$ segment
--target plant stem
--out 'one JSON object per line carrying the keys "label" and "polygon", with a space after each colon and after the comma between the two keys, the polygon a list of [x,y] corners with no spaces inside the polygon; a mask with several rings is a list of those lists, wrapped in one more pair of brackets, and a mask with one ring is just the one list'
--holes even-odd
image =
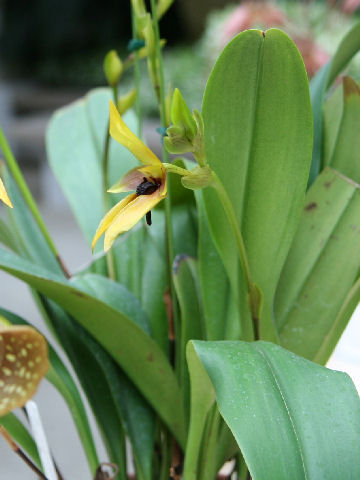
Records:
{"label": "plant stem", "polygon": [[[168,278],[170,289],[170,294],[171,298],[173,319],[175,327],[175,331],[179,331],[179,323],[176,299],[172,271],[172,266],[174,258],[174,247],[172,226],[171,219],[171,194],[168,182],[168,197],[165,201],[166,236],[168,265]],[[155,44],[158,73],[159,85],[154,86],[159,100],[159,107],[161,123],[161,127],[166,127],[165,95],[163,62],[160,41],[160,34],[155,0],[151,0],[151,9],[155,34]],[[169,158],[168,153],[163,146],[163,162],[168,163]],[[177,348],[175,347],[175,356]],[[177,342],[175,338],[175,346]]]}
{"label": "plant stem", "polygon": [[18,164],[8,143],[2,129],[0,127],[0,146],[2,150],[8,167],[23,196],[24,199],[46,241],[58,262],[66,277],[70,279],[70,275],[62,260],[42,218],[41,214],[23,176]]}
{"label": "plant stem", "polygon": [[259,320],[261,304],[261,292],[255,284],[252,279],[250,267],[242,234],[232,204],[222,183],[214,171],[212,172],[214,180],[212,186],[216,191],[220,201],[223,207],[235,237],[238,254],[244,275],[248,294],[248,303],[252,320],[252,325],[245,325],[246,340],[253,340],[259,339]]}

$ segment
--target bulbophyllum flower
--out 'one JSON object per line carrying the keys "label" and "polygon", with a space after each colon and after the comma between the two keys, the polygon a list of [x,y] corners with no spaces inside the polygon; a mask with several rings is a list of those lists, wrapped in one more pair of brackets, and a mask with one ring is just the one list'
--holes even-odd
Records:
{"label": "bulbophyllum flower", "polygon": [[7,205],[12,208],[13,206],[7,193],[4,185],[0,177],[0,200],[4,202]]}
{"label": "bulbophyllum flower", "polygon": [[132,169],[126,174],[108,191],[112,193],[135,191],[127,196],[114,206],[104,217],[100,223],[94,237],[92,244],[93,251],[99,238],[105,233],[104,244],[104,250],[108,252],[117,236],[129,230],[146,214],[147,223],[151,225],[151,209],[167,196],[166,168],[156,155],[127,127],[112,100],[110,106],[110,135],[117,141],[128,149],[143,165]]}

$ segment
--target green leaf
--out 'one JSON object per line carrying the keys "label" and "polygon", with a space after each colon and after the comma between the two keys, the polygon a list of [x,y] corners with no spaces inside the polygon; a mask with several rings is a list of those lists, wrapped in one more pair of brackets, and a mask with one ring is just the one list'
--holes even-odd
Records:
{"label": "green leaf", "polygon": [[17,247],[16,250],[26,257],[30,259],[36,263],[53,272],[62,275],[63,273],[58,262],[29,210],[15,182],[7,170],[4,177],[14,208],[8,210],[8,216],[10,220],[10,226],[12,235],[16,242]]}
{"label": "green leaf", "polygon": [[263,342],[209,342],[193,341],[189,346],[202,362],[216,392],[216,399],[220,412],[232,431],[239,445],[253,479],[286,480],[325,479],[360,478],[360,462],[358,453],[360,446],[360,404],[358,395],[352,382],[346,374],[329,370],[297,356],[274,344]]}
{"label": "green leaf", "polygon": [[280,333],[281,343],[284,347],[311,360],[315,360],[319,349],[323,350],[323,360],[327,360],[346,325],[350,317],[344,318],[334,331],[333,328],[334,322],[349,291],[358,277],[360,262],[359,224],[360,212],[360,186],[327,166],[308,192],[300,224],[279,282],[274,309]]}
{"label": "green leaf", "polygon": [[19,248],[17,244],[16,240],[11,229],[4,220],[0,218],[0,243],[17,253],[18,253]]}
{"label": "green leaf", "polygon": [[[66,402],[72,415],[88,460],[91,471],[94,474],[99,462],[88,421],[87,415],[80,395],[75,383],[67,369],[47,339],[49,350],[49,356],[50,368],[45,377],[52,383],[62,396]],[[31,325],[26,320],[4,309],[0,308],[0,315],[2,315],[13,324],[18,325]]]}
{"label": "green leaf", "polygon": [[20,421],[14,414],[10,413],[0,418],[0,424],[8,431],[11,436],[21,447],[28,456],[34,461],[38,468],[42,470],[40,458],[38,452],[37,447],[32,437],[21,421]]}
{"label": "green leaf", "polygon": [[330,87],[336,77],[345,67],[350,60],[360,50],[360,21],[347,33],[341,42],[334,56],[330,62],[323,67],[311,81],[311,100],[313,112],[314,130],[314,140],[312,161],[309,180],[309,186],[314,182],[321,169],[322,163],[322,138],[323,126],[322,122],[323,112],[323,101],[326,90]]}
{"label": "green leaf", "polygon": [[[70,205],[86,239],[90,245],[99,223],[104,214],[102,161],[109,116],[109,101],[111,97],[111,90],[103,88],[99,88],[92,91],[82,99],[58,110],[53,116],[48,127],[46,141],[47,151],[51,167]],[[111,141],[110,145],[109,168],[109,184],[113,184],[126,172],[138,164],[130,152],[115,141]],[[131,129],[135,122],[134,115],[129,112],[123,117]],[[110,195],[111,199],[117,199],[118,196]]]}
{"label": "green leaf", "polygon": [[159,346],[130,319],[113,308],[93,297],[75,288],[68,282],[59,277],[43,271],[37,266],[10,253],[0,249],[0,268],[23,280],[43,294],[55,301],[77,319],[80,324],[92,334],[122,368],[161,417],[178,440],[180,444],[184,445],[185,433],[184,409],[180,396],[179,387],[172,369],[167,359]]}
{"label": "green leaf", "polygon": [[[309,171],[312,143],[312,119],[306,72],[300,55],[293,42],[283,33],[271,28],[266,34],[256,30],[245,31],[234,38],[220,56],[209,79],[204,96],[203,109],[207,158],[210,166],[220,178],[231,200],[243,234],[253,280],[264,294],[264,303],[261,320],[261,337],[265,339],[276,339],[277,335],[272,316],[273,297],[279,276],[298,223]],[[210,188],[203,191],[207,215],[214,240],[226,268],[234,291],[238,289],[238,264],[234,238],[216,194]],[[242,306],[247,304],[246,293],[242,292],[239,302]]]}
{"label": "green leaf", "polygon": [[356,182],[360,184],[360,137],[359,133],[360,117],[360,89],[356,83],[349,77],[345,77],[343,84],[344,96],[343,111],[330,164],[334,168]]}

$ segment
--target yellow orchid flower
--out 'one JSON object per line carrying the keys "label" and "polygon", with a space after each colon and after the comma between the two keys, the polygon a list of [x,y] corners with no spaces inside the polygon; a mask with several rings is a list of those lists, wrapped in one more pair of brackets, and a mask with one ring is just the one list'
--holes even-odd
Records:
{"label": "yellow orchid flower", "polygon": [[99,238],[105,233],[104,244],[104,250],[108,251],[118,235],[129,230],[146,214],[147,224],[151,224],[151,209],[167,196],[166,171],[165,167],[159,159],[125,124],[113,102],[110,100],[110,135],[117,141],[131,151],[134,155],[143,165],[131,170],[116,183],[113,187],[107,190],[111,193],[134,191],[114,206],[104,217],[100,223],[94,237],[92,244],[93,251]]}
{"label": "yellow orchid flower", "polygon": [[7,193],[4,185],[0,177],[0,200],[1,200],[7,205],[12,208],[13,208],[13,206]]}

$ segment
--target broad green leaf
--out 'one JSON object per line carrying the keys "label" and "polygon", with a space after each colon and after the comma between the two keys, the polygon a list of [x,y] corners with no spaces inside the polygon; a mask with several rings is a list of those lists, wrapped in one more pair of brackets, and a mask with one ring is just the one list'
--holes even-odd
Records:
{"label": "broad green leaf", "polygon": [[349,77],[345,77],[343,82],[344,88],[344,104],[343,111],[330,164],[334,168],[354,181],[360,183],[360,137],[359,133],[360,117],[360,89],[356,83]]}
{"label": "broad green leaf", "polygon": [[[277,334],[272,315],[273,296],[280,273],[297,226],[303,202],[310,165],[312,142],[312,120],[307,78],[301,57],[293,42],[279,30],[271,29],[265,33],[255,30],[246,31],[234,38],[220,56],[209,79],[204,96],[203,110],[207,159],[212,169],[217,173],[231,200],[243,234],[253,280],[264,294],[264,304],[261,319],[261,338],[276,340]],[[234,289],[238,288],[238,264],[235,243],[226,218],[215,192],[208,188],[204,190],[204,200],[210,228]],[[242,294],[239,304],[247,304],[246,295]]]}
{"label": "broad green leaf", "polygon": [[310,90],[314,124],[314,140],[312,161],[309,180],[309,186],[314,182],[322,167],[322,139],[323,125],[322,121],[323,111],[323,101],[326,90],[330,87],[336,77],[345,67],[350,60],[360,50],[360,21],[347,33],[341,42],[334,56],[317,74],[312,80]]}
{"label": "broad green leaf", "polygon": [[327,351],[327,358],[331,353],[332,349],[338,340],[350,317],[343,320],[336,330],[337,339],[332,336],[336,333],[332,328],[343,303],[358,276],[360,265],[359,221],[360,215],[360,186],[331,168],[327,167],[308,191],[300,224],[279,282],[274,309],[276,319],[280,333],[281,344],[288,349],[311,360],[315,359],[320,348]]}
{"label": "broad green leaf", "polygon": [[[82,99],[60,109],[53,115],[48,128],[46,140],[47,150],[50,164],[59,183],[62,188],[86,239],[90,244],[99,223],[104,214],[104,195],[102,165],[106,134],[108,128],[110,89],[100,88],[92,91]],[[111,139],[110,144],[109,173],[109,183],[113,184],[126,172],[137,165],[138,163],[126,149]],[[130,112],[123,117],[131,129],[135,122],[134,115]],[[110,201],[115,201],[117,197],[109,194]]]}
{"label": "broad green leaf", "polygon": [[160,347],[131,320],[127,317],[101,301],[75,288],[66,280],[46,272],[37,266],[10,253],[0,249],[0,268],[23,280],[41,293],[47,296],[56,302],[78,320],[81,325],[92,334],[122,368],[161,417],[178,440],[180,444],[184,444],[185,436],[185,427],[184,412],[177,381],[170,365]]}
{"label": "broad green leaf", "polygon": [[38,452],[37,447],[32,437],[27,429],[19,419],[12,413],[8,413],[8,414],[0,418],[0,424],[6,429],[17,444],[19,444],[26,454],[34,461],[38,468],[42,470],[40,458]]}
{"label": "broad green leaf", "polygon": [[[75,383],[67,369],[49,342],[48,341],[50,369],[45,377],[52,383],[62,396],[67,404],[74,420],[76,427],[87,457],[91,471],[94,474],[99,462],[88,421],[87,415],[80,395]],[[2,315],[13,324],[20,325],[31,325],[21,317],[1,308],[0,309],[0,315]]]}
{"label": "broad green leaf", "polygon": [[201,361],[212,383],[220,412],[232,431],[239,445],[253,480],[288,480],[323,479],[336,480],[343,477],[356,479],[360,477],[360,461],[358,453],[360,446],[360,404],[358,395],[352,381],[346,374],[330,370],[295,355],[276,345],[265,342],[209,342],[193,341],[189,346]]}

